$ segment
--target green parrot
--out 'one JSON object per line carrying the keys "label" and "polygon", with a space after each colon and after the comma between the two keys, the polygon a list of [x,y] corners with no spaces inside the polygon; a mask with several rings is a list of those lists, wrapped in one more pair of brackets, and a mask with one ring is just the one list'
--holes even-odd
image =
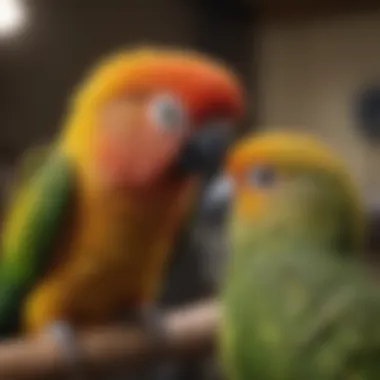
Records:
{"label": "green parrot", "polygon": [[229,156],[226,170],[233,185],[234,196],[229,213],[228,231],[230,247],[227,270],[221,294],[222,314],[220,341],[222,366],[229,380],[380,380],[380,289],[360,256],[364,233],[364,209],[357,192],[343,164],[320,142],[307,135],[279,132],[268,132],[244,139],[234,147]]}

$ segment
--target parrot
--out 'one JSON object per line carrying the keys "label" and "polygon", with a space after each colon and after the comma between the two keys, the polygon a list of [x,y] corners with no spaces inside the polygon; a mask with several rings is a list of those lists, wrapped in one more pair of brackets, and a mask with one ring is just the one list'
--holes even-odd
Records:
{"label": "parrot", "polygon": [[245,137],[231,148],[226,161],[224,182],[220,179],[214,200],[228,207],[228,220],[226,226],[229,248],[227,266],[220,291],[221,319],[219,334],[219,348],[221,368],[229,380],[375,380],[380,378],[380,288],[362,255],[366,232],[364,203],[355,182],[341,158],[324,143],[310,134],[279,130],[251,134]]}
{"label": "parrot", "polygon": [[210,175],[221,162],[244,113],[244,89],[236,73],[225,64],[202,53],[173,47],[141,46],[114,52],[93,67],[71,97],[60,132],[47,147],[39,147],[35,153],[27,153],[21,163],[21,172],[16,177],[4,222],[0,263],[0,334],[2,338],[14,334],[29,336],[51,331],[66,347],[73,339],[77,330],[106,324],[128,314],[135,315],[148,328],[160,320],[155,303],[175,237],[183,224],[188,220],[203,176]]}

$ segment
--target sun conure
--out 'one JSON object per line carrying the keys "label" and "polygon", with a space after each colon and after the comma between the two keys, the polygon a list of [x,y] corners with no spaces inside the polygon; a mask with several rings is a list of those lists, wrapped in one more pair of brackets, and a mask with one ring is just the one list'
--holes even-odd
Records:
{"label": "sun conure", "polygon": [[34,158],[16,193],[5,221],[0,266],[0,332],[2,336],[20,329],[27,334],[37,333],[61,320],[77,328],[102,324],[121,317],[125,310],[142,308],[154,300],[159,289],[165,264],[177,232],[188,218],[201,176],[214,170],[222,159],[231,138],[231,133],[244,110],[242,87],[230,68],[198,53],[167,48],[143,47],[118,53],[100,63],[79,88],[73,99],[61,132],[41,159]]}
{"label": "sun conure", "polygon": [[229,264],[221,297],[222,305],[221,345],[222,363],[228,379],[239,380],[341,380],[359,379],[374,380],[380,378],[380,290],[366,268],[360,254],[364,234],[363,205],[345,166],[323,143],[309,136],[282,132],[268,132],[246,138],[234,147],[229,156],[226,171],[230,176],[234,194],[229,213],[228,231],[230,242]]}

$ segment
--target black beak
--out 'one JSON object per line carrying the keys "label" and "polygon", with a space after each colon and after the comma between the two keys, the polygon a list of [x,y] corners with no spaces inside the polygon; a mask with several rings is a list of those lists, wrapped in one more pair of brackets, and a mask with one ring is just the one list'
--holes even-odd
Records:
{"label": "black beak", "polygon": [[181,152],[176,165],[179,173],[187,175],[188,174],[198,173],[208,177],[213,175],[219,168],[223,161],[227,149],[232,141],[232,128],[224,122],[215,122],[202,127],[201,130],[193,135],[183,148]]}

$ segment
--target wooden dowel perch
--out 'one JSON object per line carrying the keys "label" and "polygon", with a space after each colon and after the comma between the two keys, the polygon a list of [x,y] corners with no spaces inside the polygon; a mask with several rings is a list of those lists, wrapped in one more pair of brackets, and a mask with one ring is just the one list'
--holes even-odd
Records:
{"label": "wooden dowel perch", "polygon": [[[158,347],[151,342],[144,332],[134,327],[116,326],[104,328],[94,331],[84,332],[78,335],[78,346],[83,366],[92,372],[111,368],[121,364],[125,367],[160,356],[179,356],[201,351],[212,345],[218,323],[218,304],[214,301],[208,301],[185,307],[175,311],[171,311],[166,314],[164,322],[167,333],[167,339]],[[16,340],[0,343],[0,380],[18,380],[50,377],[54,378],[67,373],[68,369],[67,360],[62,350],[50,336],[42,336],[38,339],[32,340]]]}

